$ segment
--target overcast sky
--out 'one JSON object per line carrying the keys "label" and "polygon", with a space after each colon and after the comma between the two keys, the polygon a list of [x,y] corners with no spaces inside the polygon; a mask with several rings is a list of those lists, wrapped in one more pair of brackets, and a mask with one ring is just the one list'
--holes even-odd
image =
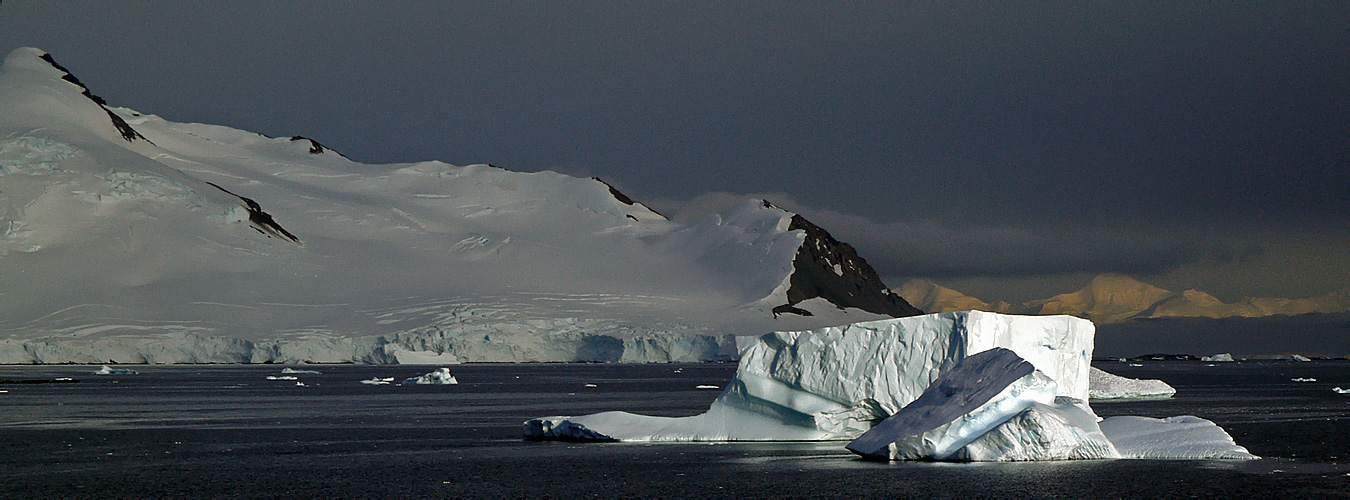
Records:
{"label": "overcast sky", "polygon": [[307,135],[361,163],[439,160],[454,164],[489,163],[512,170],[594,175],[675,216],[686,217],[755,194],[807,216],[860,250],[891,285],[924,276],[986,299],[1024,300],[1069,291],[1100,271],[1129,274],[1178,291],[1195,286],[1231,301],[1243,296],[1307,297],[1350,286],[1350,6],[1344,2],[1075,2],[1022,5],[823,2],[801,3],[727,2],[75,2],[7,0],[0,4],[0,52],[31,45],[47,51],[108,102],[179,121],[226,125],[274,136]]}

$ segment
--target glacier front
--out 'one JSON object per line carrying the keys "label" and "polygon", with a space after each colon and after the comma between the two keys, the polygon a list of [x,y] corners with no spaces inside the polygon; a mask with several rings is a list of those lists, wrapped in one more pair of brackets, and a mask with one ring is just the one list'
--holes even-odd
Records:
{"label": "glacier front", "polygon": [[[1107,419],[1113,425],[1103,428],[1088,404],[1091,354],[1095,329],[1090,321],[1068,316],[1017,316],[975,311],[964,311],[867,322],[807,331],[777,332],[743,342],[737,374],[706,413],[687,417],[652,417],[617,411],[575,417],[555,416],[525,421],[522,431],[527,439],[673,441],[859,440],[849,446],[865,456],[899,459],[944,459],[994,461],[1138,457],[1161,458],[1252,458],[1215,425],[1194,417],[1147,422]],[[891,418],[903,419],[893,425],[878,426]]]}

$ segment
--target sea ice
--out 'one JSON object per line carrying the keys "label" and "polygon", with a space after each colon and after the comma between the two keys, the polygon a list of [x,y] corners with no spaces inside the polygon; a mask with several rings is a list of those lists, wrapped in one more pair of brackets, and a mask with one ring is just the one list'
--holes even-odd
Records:
{"label": "sea ice", "polygon": [[375,377],[367,380],[361,380],[360,383],[370,385],[389,385],[394,381],[394,377],[384,378]]}
{"label": "sea ice", "polygon": [[448,368],[443,367],[432,372],[422,375],[404,380],[400,385],[447,385],[458,384],[457,379],[453,376]]}
{"label": "sea ice", "polygon": [[1147,379],[1132,379],[1121,377],[1099,369],[1092,367],[1089,374],[1089,399],[1094,400],[1149,399],[1162,399],[1171,397],[1176,391],[1173,387],[1159,380]]}
{"label": "sea ice", "polygon": [[281,372],[283,374],[320,374],[321,372],[313,370],[297,369],[291,368],[283,368]]}
{"label": "sea ice", "polygon": [[121,368],[113,368],[107,365],[103,365],[100,370],[93,372],[93,374],[102,375],[135,375],[140,372],[131,369]]}
{"label": "sea ice", "polygon": [[1294,378],[1290,379],[1291,381],[1296,382],[1314,382],[1318,381],[1314,378],[1308,378],[1300,377],[1298,378]]}
{"label": "sea ice", "polygon": [[294,381],[298,380],[298,377],[286,375],[281,376],[267,376],[266,378],[267,380],[282,381]]}

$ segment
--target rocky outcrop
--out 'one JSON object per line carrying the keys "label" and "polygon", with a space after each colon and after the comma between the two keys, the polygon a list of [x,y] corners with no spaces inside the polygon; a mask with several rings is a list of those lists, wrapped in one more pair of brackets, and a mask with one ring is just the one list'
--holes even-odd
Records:
{"label": "rocky outcrop", "polygon": [[857,308],[869,312],[897,317],[916,316],[924,313],[887,287],[873,268],[849,244],[836,240],[825,230],[799,215],[793,215],[788,229],[805,231],[805,238],[793,262],[794,270],[790,278],[790,287],[787,292],[788,303],[774,308],[774,314],[789,313],[803,314],[804,310],[794,307],[800,302],[815,298],[822,298],[841,308]]}

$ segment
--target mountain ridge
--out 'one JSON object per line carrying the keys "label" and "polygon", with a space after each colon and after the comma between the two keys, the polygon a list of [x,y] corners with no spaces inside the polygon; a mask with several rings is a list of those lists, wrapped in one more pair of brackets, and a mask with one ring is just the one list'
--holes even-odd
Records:
{"label": "mountain ridge", "polygon": [[1350,311],[1350,288],[1310,298],[1297,299],[1248,297],[1233,303],[1226,303],[1201,290],[1189,289],[1178,293],[1148,284],[1125,275],[1106,273],[1095,277],[1081,289],[1044,299],[1038,299],[1015,305],[1004,302],[991,304],[922,278],[910,280],[894,290],[906,300],[929,312],[946,312],[971,309],[1007,313],[1040,315],[1065,314],[1089,319],[1099,324],[1114,324],[1140,319],[1173,318],[1258,318],[1271,316],[1321,313],[1332,314]]}

